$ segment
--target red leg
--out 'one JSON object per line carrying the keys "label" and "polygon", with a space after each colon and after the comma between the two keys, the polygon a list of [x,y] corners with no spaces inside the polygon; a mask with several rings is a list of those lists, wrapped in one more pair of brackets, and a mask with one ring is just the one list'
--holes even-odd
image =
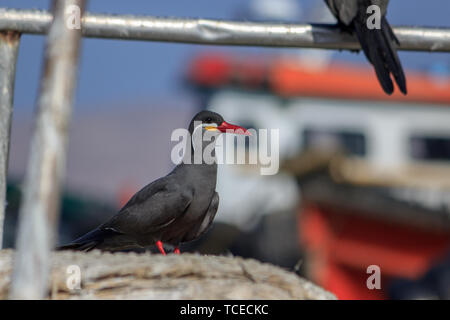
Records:
{"label": "red leg", "polygon": [[161,241],[157,241],[156,244],[157,248],[158,248],[162,255],[166,255],[165,251],[164,250],[163,245]]}
{"label": "red leg", "polygon": [[174,254],[178,254],[179,255],[180,254],[180,250],[179,247],[175,247],[174,252]]}

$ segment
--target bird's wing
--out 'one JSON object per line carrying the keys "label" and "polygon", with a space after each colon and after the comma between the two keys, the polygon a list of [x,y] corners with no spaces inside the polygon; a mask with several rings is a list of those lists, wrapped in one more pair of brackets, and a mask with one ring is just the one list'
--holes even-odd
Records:
{"label": "bird's wing", "polygon": [[206,214],[197,232],[196,233],[195,238],[197,238],[201,236],[207,232],[212,224],[213,221],[218,209],[219,201],[219,196],[217,192],[216,191],[211,201]]}
{"label": "bird's wing", "polygon": [[381,13],[383,16],[386,15],[387,9],[389,2],[389,0],[372,0],[372,4],[378,5],[380,8],[381,9]]}
{"label": "bird's wing", "polygon": [[[398,46],[399,42],[395,36],[385,16],[389,0],[325,0],[330,10],[340,23],[350,27],[355,31],[364,53],[375,69],[377,77],[384,91],[388,94],[392,94],[394,87],[390,74],[392,73],[402,93],[407,94],[406,79],[396,49],[395,42]],[[366,9],[371,5],[379,5],[381,13],[381,22],[380,29],[369,29],[367,26],[367,20],[369,16]]]}
{"label": "bird's wing", "polygon": [[185,213],[193,198],[193,189],[185,186],[183,188],[170,176],[166,176],[151,183],[135,194],[123,208],[113,217],[107,222],[101,226],[101,229],[110,229],[125,234],[148,234],[168,225]]}
{"label": "bird's wing", "polygon": [[344,24],[348,26],[356,16],[358,11],[358,0],[325,0],[325,1],[333,15],[337,18],[339,22]]}
{"label": "bird's wing", "polygon": [[[396,50],[395,42],[398,46],[399,42],[392,30],[384,14],[382,14],[381,21],[380,29],[369,29],[366,25],[367,17],[359,15],[353,22],[353,24],[357,37],[366,56],[373,65],[375,69],[377,77],[384,91],[388,94],[392,94],[394,87],[390,74],[393,75],[402,93],[407,95],[406,80],[403,69]],[[387,5],[388,1],[384,1],[383,4]]]}
{"label": "bird's wing", "polygon": [[337,18],[339,22],[349,26],[354,19],[357,15],[359,10],[366,12],[367,8],[371,5],[377,5],[380,7],[382,16],[384,16],[386,13],[389,0],[325,0],[325,1],[333,15]]}

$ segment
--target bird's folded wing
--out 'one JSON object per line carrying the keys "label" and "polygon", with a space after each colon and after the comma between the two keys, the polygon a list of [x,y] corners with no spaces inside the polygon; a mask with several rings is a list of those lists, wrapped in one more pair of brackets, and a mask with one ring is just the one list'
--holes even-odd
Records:
{"label": "bird's folded wing", "polygon": [[211,201],[206,214],[201,224],[196,232],[196,233],[195,237],[199,237],[206,233],[211,226],[218,209],[219,203],[219,196],[217,192],[216,191]]}
{"label": "bird's folded wing", "polygon": [[133,196],[127,204],[113,217],[107,222],[100,227],[103,229],[110,229],[125,234],[145,234],[154,232],[163,227],[168,225],[176,219],[184,214],[189,206],[193,198],[193,190],[186,187],[182,188],[164,178],[162,178],[152,183],[145,187]]}
{"label": "bird's folded wing", "polygon": [[386,13],[389,0],[325,0],[325,1],[333,15],[337,18],[339,22],[349,26],[358,14],[358,11],[362,11],[362,16],[368,16],[367,9],[370,5],[378,5],[380,8],[381,14],[383,17]]}
{"label": "bird's folded wing", "polygon": [[346,25],[350,25],[353,20],[357,14],[358,10],[358,0],[325,0],[325,1],[333,15],[338,19],[338,21]]}

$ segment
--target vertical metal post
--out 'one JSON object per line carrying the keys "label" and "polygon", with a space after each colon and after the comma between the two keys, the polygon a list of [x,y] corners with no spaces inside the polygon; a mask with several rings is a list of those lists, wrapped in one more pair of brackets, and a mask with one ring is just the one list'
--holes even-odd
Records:
{"label": "vertical metal post", "polygon": [[10,133],[12,116],[14,92],[15,70],[17,60],[20,37],[20,33],[11,31],[4,31],[0,33],[0,250],[3,246],[3,232],[6,203],[7,176],[10,139]]}
{"label": "vertical metal post", "polygon": [[76,28],[77,24],[72,20],[80,16],[84,10],[85,0],[53,0],[52,6],[53,20],[48,32],[40,92],[37,104],[37,115],[26,176],[23,200],[19,214],[19,224],[12,282],[9,296],[13,299],[41,299],[47,295],[48,279],[50,271],[50,254],[55,242],[56,230],[58,226],[60,202],[60,189],[65,170],[66,150],[66,143],[76,77],[81,30]]}

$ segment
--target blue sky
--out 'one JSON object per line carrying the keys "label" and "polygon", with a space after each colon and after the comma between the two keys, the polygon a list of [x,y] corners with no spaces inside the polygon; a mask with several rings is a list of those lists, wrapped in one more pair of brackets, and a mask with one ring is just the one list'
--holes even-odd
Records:
{"label": "blue sky", "polygon": [[[84,39],[82,45],[81,64],[76,99],[77,108],[83,110],[100,105],[112,104],[125,106],[144,101],[166,101],[184,103],[191,98],[182,84],[182,74],[191,58],[197,53],[206,49],[235,52],[269,53],[278,50],[266,48],[233,48],[178,44],[92,39]],[[222,19],[234,19],[251,1],[237,0],[214,1],[208,0],[168,0],[162,1],[150,0],[90,0],[87,11],[101,13],[131,14],[181,17],[198,17]],[[23,35],[21,44],[17,69],[15,95],[15,110],[31,111],[36,98],[42,60],[44,36]],[[450,27],[450,0],[395,0],[390,3],[388,18],[392,25],[418,25]],[[401,52],[400,56],[406,69],[429,69],[434,64],[450,65],[450,54],[441,54]],[[2,0],[0,7],[17,8],[29,8],[48,9],[50,1],[38,0]],[[362,54],[340,53],[336,52],[334,58],[366,63]],[[305,12],[320,0],[300,0]],[[313,21],[304,14],[300,21]]]}

